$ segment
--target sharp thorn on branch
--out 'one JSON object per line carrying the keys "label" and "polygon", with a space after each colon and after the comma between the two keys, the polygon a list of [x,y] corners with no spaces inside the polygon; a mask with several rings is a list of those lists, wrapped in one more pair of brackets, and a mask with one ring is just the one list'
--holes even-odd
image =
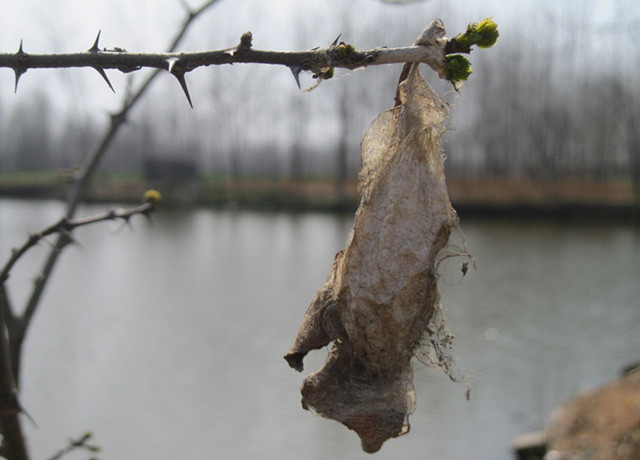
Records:
{"label": "sharp thorn on branch", "polygon": [[193,105],[191,100],[186,81],[184,72],[173,71],[172,73],[177,79],[181,86],[190,106],[193,110]]}
{"label": "sharp thorn on branch", "polygon": [[[17,93],[17,89],[20,78],[27,70],[25,67],[14,67],[13,69],[15,74],[14,93]],[[26,56],[26,54],[23,49],[23,41],[21,38],[18,51],[16,53],[16,57],[17,55],[20,62],[22,60],[19,58]]]}
{"label": "sharp thorn on branch", "polygon": [[39,428],[39,426],[35,420],[30,414],[30,413],[25,410],[22,406],[20,406],[20,410],[30,421],[35,428]]}
{"label": "sharp thorn on branch", "polygon": [[17,93],[17,89],[20,78],[26,71],[20,68],[14,68],[15,77],[14,92],[15,93]]}
{"label": "sharp thorn on branch", "polygon": [[100,67],[94,66],[96,67],[93,67],[102,77],[108,85],[111,90],[115,93],[115,90],[112,85],[104,69]]}
{"label": "sharp thorn on branch", "polygon": [[288,66],[291,71],[298,87],[301,90],[301,86],[299,76],[302,70],[301,66],[297,65],[293,66]]}
{"label": "sharp thorn on branch", "polygon": [[341,34],[338,35],[338,36],[333,42],[331,46],[336,46],[341,36]]}
{"label": "sharp thorn on branch", "polygon": [[88,52],[93,53],[98,53],[99,51],[99,41],[101,33],[101,30],[99,30],[93,45],[92,46],[88,51]]}

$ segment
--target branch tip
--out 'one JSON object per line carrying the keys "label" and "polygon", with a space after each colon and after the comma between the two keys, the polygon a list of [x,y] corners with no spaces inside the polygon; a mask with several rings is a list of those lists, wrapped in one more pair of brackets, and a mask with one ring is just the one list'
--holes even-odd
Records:
{"label": "branch tip", "polygon": [[112,85],[104,69],[100,67],[94,66],[93,68],[99,73],[108,85],[114,94],[115,92],[115,90]]}
{"label": "branch tip", "polygon": [[88,52],[93,53],[98,53],[99,51],[99,41],[101,33],[101,30],[99,30],[97,34],[96,38],[92,46],[88,51]]}

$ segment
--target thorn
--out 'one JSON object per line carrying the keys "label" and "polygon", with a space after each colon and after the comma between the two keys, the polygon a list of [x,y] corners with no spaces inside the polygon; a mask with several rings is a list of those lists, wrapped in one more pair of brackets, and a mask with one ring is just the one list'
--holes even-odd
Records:
{"label": "thorn", "polygon": [[186,82],[185,76],[185,72],[179,72],[175,71],[171,73],[177,78],[190,105],[193,110],[193,105],[190,96]]}
{"label": "thorn", "polygon": [[96,38],[94,43],[90,49],[89,48],[88,52],[93,53],[97,53],[99,52],[99,48],[98,45],[101,33],[101,30],[99,30]]}
{"label": "thorn", "polygon": [[171,73],[173,73],[173,71],[176,61],[177,63],[179,59],[175,57],[171,57],[166,60],[167,66],[167,70]]}
{"label": "thorn", "polygon": [[20,409],[23,414],[28,418],[35,428],[40,428],[34,418],[30,415],[30,413],[25,410],[25,409],[21,407]]}
{"label": "thorn", "polygon": [[24,70],[21,68],[14,68],[15,78],[14,93],[17,93],[17,89],[20,77],[25,73],[26,73],[26,70]]}
{"label": "thorn", "polygon": [[185,71],[181,68],[176,68],[175,65],[179,62],[179,58],[175,57],[171,57],[166,60],[167,66],[167,70],[178,79],[178,83],[179,82],[192,109],[193,106],[188,89],[185,78]]}
{"label": "thorn", "polygon": [[239,48],[243,50],[249,50],[252,46],[252,33],[249,31],[242,34],[240,41]]}
{"label": "thorn", "polygon": [[333,42],[331,46],[336,46],[341,36],[341,34],[338,35],[338,36]]}
{"label": "thorn", "polygon": [[[22,67],[13,68],[15,75],[14,93],[17,93],[17,89],[20,77],[25,73],[26,73],[26,68]],[[23,50],[23,41],[21,38],[19,46],[19,49],[16,54],[19,58],[26,55],[26,54]]]}
{"label": "thorn", "polygon": [[115,89],[114,89],[103,68],[94,66],[93,68],[101,75],[108,85],[111,90],[115,93]]}
{"label": "thorn", "polygon": [[291,66],[289,67],[291,71],[299,89],[301,89],[301,83],[300,85],[299,75],[301,71],[301,66],[297,65],[293,66]]}

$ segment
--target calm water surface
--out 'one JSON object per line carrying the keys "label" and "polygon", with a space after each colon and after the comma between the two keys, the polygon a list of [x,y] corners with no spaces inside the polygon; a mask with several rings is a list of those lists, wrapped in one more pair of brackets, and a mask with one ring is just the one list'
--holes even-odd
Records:
{"label": "calm water surface", "polygon": [[[461,281],[458,261],[451,261],[442,273],[441,286],[449,327],[456,333],[455,352],[459,369],[467,375],[472,388],[471,401],[465,401],[465,385],[450,382],[444,374],[415,363],[415,377],[418,402],[408,435],[388,441],[374,458],[361,452],[357,436],[336,422],[319,418],[301,409],[299,388],[305,375],[320,366],[328,351],[317,351],[307,358],[305,374],[292,371],[283,360],[310,300],[324,282],[335,253],[344,246],[353,219],[329,214],[276,214],[204,210],[158,212],[151,224],[138,217],[131,228],[112,223],[77,230],[78,244],[66,250],[31,329],[24,352],[22,402],[39,426],[25,424],[34,458],[47,458],[67,442],[91,429],[105,459],[370,459],[510,459],[509,442],[517,434],[542,428],[554,406],[579,392],[611,380],[624,365],[640,359],[640,231],[636,228],[612,224],[517,223],[462,220],[469,251],[478,259],[478,268]],[[5,261],[10,247],[23,242],[27,235],[57,220],[63,211],[61,203],[0,200],[0,253]],[[15,269],[9,285],[14,303],[21,306],[48,246],[42,243]],[[83,214],[102,212],[103,206],[84,208]],[[86,459],[85,454],[67,457]]]}

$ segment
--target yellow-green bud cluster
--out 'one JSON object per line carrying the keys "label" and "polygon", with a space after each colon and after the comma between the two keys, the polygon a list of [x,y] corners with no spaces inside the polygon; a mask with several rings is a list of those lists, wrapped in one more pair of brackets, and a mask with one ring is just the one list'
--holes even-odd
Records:
{"label": "yellow-green bud cluster", "polygon": [[337,54],[339,58],[344,58],[354,53],[355,49],[353,45],[349,44],[344,44],[346,43],[342,42],[338,45],[337,50]]}
{"label": "yellow-green bud cluster", "polygon": [[458,81],[466,81],[472,72],[470,63],[468,59],[461,55],[451,55],[445,57],[446,61],[446,65],[448,80],[454,83]]}
{"label": "yellow-green bud cluster", "polygon": [[496,42],[499,36],[497,25],[492,18],[487,18],[479,22],[470,24],[469,24],[465,33],[455,37],[456,42],[461,46],[469,48],[473,45],[477,45],[481,48],[487,48],[493,46]]}

